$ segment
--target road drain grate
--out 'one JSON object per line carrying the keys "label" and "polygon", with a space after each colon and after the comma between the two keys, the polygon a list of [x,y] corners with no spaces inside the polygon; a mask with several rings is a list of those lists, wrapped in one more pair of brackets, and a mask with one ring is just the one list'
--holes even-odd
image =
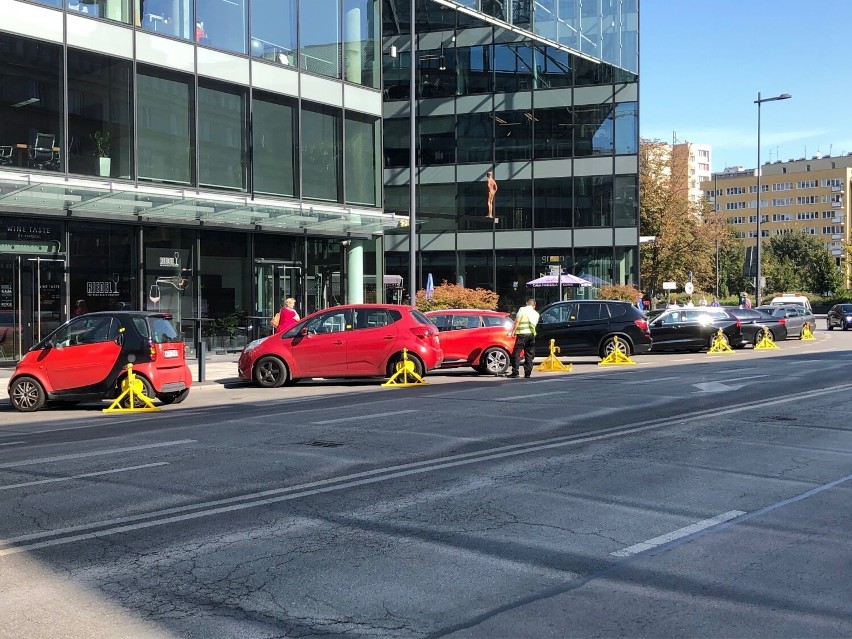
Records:
{"label": "road drain grate", "polygon": [[338,442],[326,441],[320,440],[316,440],[308,443],[309,446],[328,448],[333,448],[343,446],[343,444]]}

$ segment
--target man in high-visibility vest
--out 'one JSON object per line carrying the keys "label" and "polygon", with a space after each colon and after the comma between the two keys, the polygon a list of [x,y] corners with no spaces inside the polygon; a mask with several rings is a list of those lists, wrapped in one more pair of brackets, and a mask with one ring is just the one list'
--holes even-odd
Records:
{"label": "man in high-visibility vest", "polygon": [[513,351],[512,366],[512,372],[506,377],[511,378],[518,378],[519,374],[521,353],[524,352],[524,377],[530,379],[533,367],[533,360],[535,356],[535,347],[536,327],[539,321],[539,313],[535,310],[536,304],[535,299],[530,299],[518,312],[509,336],[514,336],[516,340]]}

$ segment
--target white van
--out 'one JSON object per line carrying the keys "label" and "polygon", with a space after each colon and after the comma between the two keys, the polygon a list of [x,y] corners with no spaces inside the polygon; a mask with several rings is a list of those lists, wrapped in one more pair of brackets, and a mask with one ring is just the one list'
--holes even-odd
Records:
{"label": "white van", "polygon": [[802,306],[809,311],[812,311],[809,299],[804,294],[798,293],[785,293],[776,296],[771,300],[770,305],[793,305]]}

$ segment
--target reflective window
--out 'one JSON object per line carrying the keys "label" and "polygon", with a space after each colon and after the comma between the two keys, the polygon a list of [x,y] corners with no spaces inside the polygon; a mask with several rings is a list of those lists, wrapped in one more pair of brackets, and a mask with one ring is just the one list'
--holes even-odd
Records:
{"label": "reflective window", "polygon": [[344,0],[344,21],[343,46],[344,80],[354,83],[375,88],[380,86],[380,76],[379,69],[381,52],[380,19],[380,0]]}
{"label": "reflective window", "polygon": [[[499,219],[499,229],[522,229],[531,228],[532,218],[532,180],[504,180],[498,182],[498,191],[494,200],[494,217]],[[494,222],[487,217],[488,188],[484,177],[481,181],[459,184],[459,210],[462,216],[460,223],[460,230],[492,230]]]}
{"label": "reflective window", "polygon": [[533,89],[533,77],[532,48],[527,44],[500,44],[494,46],[495,85],[494,90],[498,92],[513,92]]}
{"label": "reflective window", "polygon": [[338,190],[340,181],[341,141],[341,115],[339,109],[317,104],[303,102],[301,114],[302,142],[302,185],[303,197],[322,200],[339,201],[340,197]]}
{"label": "reflective window", "polygon": [[296,174],[296,118],[297,108],[295,99],[254,91],[252,120],[254,188],[254,192],[298,197]]}
{"label": "reflective window", "polygon": [[634,175],[619,175],[615,177],[614,188],[614,226],[621,226],[634,227],[637,225],[638,213],[638,178]]}
{"label": "reflective window", "polygon": [[436,232],[457,230],[457,222],[456,183],[419,185],[417,190],[418,202],[417,212],[418,216],[418,222],[422,222],[423,226],[420,232]]}
{"label": "reflective window", "polygon": [[535,158],[545,158],[571,157],[573,153],[573,113],[571,108],[565,107],[547,109],[535,109]]}
{"label": "reflective window", "polygon": [[455,50],[451,49],[440,49],[418,52],[419,66],[418,92],[420,97],[425,98],[445,97],[454,95],[456,91],[456,70]]}
{"label": "reflective window", "polygon": [[345,176],[346,202],[376,206],[380,200],[382,171],[379,163],[380,123],[377,117],[347,112],[345,124]]}
{"label": "reflective window", "polygon": [[297,0],[252,0],[251,56],[288,66],[295,66],[296,32],[296,12]]}
{"label": "reflective window", "polygon": [[408,119],[385,119],[383,123],[384,165],[386,167],[408,167],[410,162],[409,154],[410,144],[410,124]]}
{"label": "reflective window", "polygon": [[37,3],[53,7],[62,7],[62,0],[33,0]]}
{"label": "reflective window", "polygon": [[572,222],[573,200],[572,177],[559,178],[535,179],[535,228],[571,228]]}
{"label": "reflective window", "polygon": [[340,0],[307,0],[300,3],[299,28],[300,40],[299,67],[312,73],[336,78],[340,78],[340,17],[339,10]]}
{"label": "reflective window", "polygon": [[64,170],[65,159],[60,151],[63,143],[63,62],[62,47],[41,41],[0,33],[0,164],[39,170],[56,171]]}
{"label": "reflective window", "polygon": [[246,42],[247,30],[247,17],[246,0],[196,0],[196,18],[194,32],[194,38],[197,43],[215,48],[243,54],[247,52]]}
{"label": "reflective window", "polygon": [[165,35],[181,38],[187,40],[197,38],[196,28],[193,24],[193,3],[188,0],[135,0],[135,17],[136,25],[146,30]]}
{"label": "reflective window", "polygon": [[594,62],[581,57],[572,56],[575,73],[575,86],[581,86],[607,84],[613,82],[613,68],[609,64]]}
{"label": "reflective window", "polygon": [[568,87],[572,85],[572,73],[571,62],[573,58],[567,52],[545,46],[537,45],[534,50],[535,56],[535,68],[537,72],[537,82],[535,88],[542,89]]}
{"label": "reflective window", "polygon": [[[420,164],[424,166],[446,164],[453,164],[455,160],[455,120],[453,116],[432,117],[420,118],[418,122],[420,138]],[[404,166],[408,165],[407,159]]]}
{"label": "reflective window", "polygon": [[195,184],[194,93],[193,80],[190,76],[139,65],[137,73],[137,146],[139,179],[144,180],[182,184]]}
{"label": "reflective window", "polygon": [[127,60],[68,48],[68,117],[69,135],[68,148],[69,172],[107,177],[130,178],[135,174],[132,167],[133,157],[132,112],[133,106],[131,82],[132,63]]}
{"label": "reflective window", "polygon": [[601,227],[612,226],[613,176],[586,176],[574,178],[575,227]]}
{"label": "reflective window", "polygon": [[69,11],[76,12],[85,15],[109,19],[125,23],[130,23],[130,0],[66,0],[66,6]]}
{"label": "reflective window", "polygon": [[638,121],[638,105],[635,101],[626,103],[620,103],[616,105],[615,114],[615,154],[634,154],[638,153],[639,126]]}
{"label": "reflective window", "polygon": [[247,180],[247,136],[246,89],[207,80],[199,81],[198,101],[199,185],[245,191]]}
{"label": "reflective window", "polygon": [[584,278],[594,282],[596,287],[601,286],[607,283],[612,283],[613,257],[613,248],[609,246],[605,247],[575,248],[574,255],[575,272]]}
{"label": "reflective window", "polygon": [[459,114],[457,120],[458,163],[481,162],[493,162],[493,156],[492,151],[494,131],[493,126],[494,122],[490,113],[470,113],[466,114]]}
{"label": "reflective window", "polygon": [[578,157],[597,155],[613,154],[614,145],[614,105],[592,105],[574,107],[575,128],[574,155]]}
{"label": "reflective window", "polygon": [[494,117],[495,123],[495,153],[496,161],[525,160],[532,158],[532,147],[533,125],[535,119],[531,109],[522,111],[503,111],[495,113]]}
{"label": "reflective window", "polygon": [[475,47],[460,47],[456,49],[457,79],[457,95],[464,95],[488,93],[492,91],[493,82],[492,69],[493,71],[492,46],[477,46]]}
{"label": "reflective window", "polygon": [[[87,220],[69,224],[69,261],[75,266],[69,272],[69,285],[70,299],[74,301],[84,300],[87,312],[103,311],[135,308],[138,304],[137,282],[134,269],[138,262],[135,255],[138,239],[132,225],[105,224]],[[102,286],[92,287],[91,282],[106,283]]]}
{"label": "reflective window", "polygon": [[398,52],[397,56],[393,57],[389,55],[383,56],[383,83],[384,89],[383,94],[384,100],[408,100],[410,89],[410,52]]}

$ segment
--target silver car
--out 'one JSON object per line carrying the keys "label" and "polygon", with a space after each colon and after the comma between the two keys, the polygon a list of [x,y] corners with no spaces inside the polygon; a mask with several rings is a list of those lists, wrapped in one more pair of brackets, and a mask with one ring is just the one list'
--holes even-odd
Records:
{"label": "silver car", "polygon": [[801,339],[804,325],[808,324],[811,332],[815,332],[816,324],[815,316],[811,310],[801,305],[763,305],[756,308],[779,318],[786,318],[787,338],[797,338]]}

